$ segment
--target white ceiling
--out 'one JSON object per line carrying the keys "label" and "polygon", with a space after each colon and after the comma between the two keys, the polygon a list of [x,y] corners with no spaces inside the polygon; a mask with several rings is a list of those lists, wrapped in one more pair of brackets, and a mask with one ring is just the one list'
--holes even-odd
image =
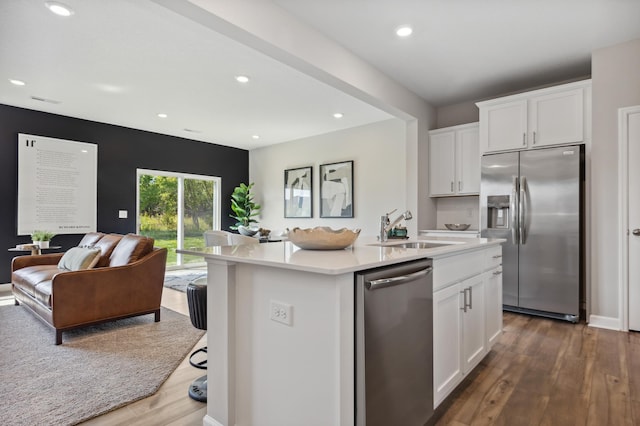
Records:
{"label": "white ceiling", "polygon": [[[279,5],[329,37],[335,40],[435,106],[449,105],[463,101],[475,100],[590,75],[591,51],[640,37],[640,0],[322,0],[273,0]],[[414,30],[411,37],[403,40],[395,36],[394,29],[403,24],[410,24]]]}
{"label": "white ceiling", "polygon": [[[316,80],[148,0],[62,0],[76,11],[72,17],[62,18],[50,13],[41,0],[0,0],[0,103],[247,149],[329,132],[391,118],[388,114]],[[252,77],[247,85],[238,84],[234,77],[241,74]],[[24,80],[27,86],[16,87],[8,79]],[[32,96],[60,102],[56,104],[34,100]],[[342,112],[345,116],[338,120],[333,117],[334,112]],[[165,113],[169,116],[162,120],[157,113]],[[261,136],[257,141],[251,137],[255,134]]]}
{"label": "white ceiling", "polygon": [[[62,0],[76,11],[71,18],[59,18],[44,8],[44,0],[0,0],[0,103],[248,149],[389,119],[390,115],[377,109],[148,0]],[[591,51],[640,37],[640,0],[321,0],[274,0],[280,6],[344,46],[436,106],[489,97],[589,75]],[[412,24],[415,35],[400,41],[392,32],[399,24]],[[242,86],[233,79],[238,74],[250,75],[252,81]],[[9,83],[9,79],[22,79],[28,84],[20,88]],[[333,112],[344,112],[343,119],[333,119]],[[60,103],[41,102],[31,97],[49,99]],[[160,111],[169,115],[164,120],[157,117]]]}

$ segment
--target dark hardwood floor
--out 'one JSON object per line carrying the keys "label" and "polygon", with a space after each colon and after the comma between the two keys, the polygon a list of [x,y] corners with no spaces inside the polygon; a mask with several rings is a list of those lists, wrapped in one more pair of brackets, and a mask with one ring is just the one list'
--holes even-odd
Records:
{"label": "dark hardwood floor", "polygon": [[635,332],[626,333],[588,327],[585,323],[577,324],[504,312],[504,334],[480,365],[468,376],[460,387],[436,411],[438,425],[640,425],[640,334]]}

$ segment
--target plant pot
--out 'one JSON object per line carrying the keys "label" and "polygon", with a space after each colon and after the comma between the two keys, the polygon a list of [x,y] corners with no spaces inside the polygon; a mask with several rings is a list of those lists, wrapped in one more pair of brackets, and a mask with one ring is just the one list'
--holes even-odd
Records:
{"label": "plant pot", "polygon": [[42,249],[50,248],[49,247],[50,241],[32,241],[33,244],[37,245]]}
{"label": "plant pot", "polygon": [[252,227],[238,226],[238,230],[241,235],[249,236],[253,236],[257,233],[259,228],[255,227]]}

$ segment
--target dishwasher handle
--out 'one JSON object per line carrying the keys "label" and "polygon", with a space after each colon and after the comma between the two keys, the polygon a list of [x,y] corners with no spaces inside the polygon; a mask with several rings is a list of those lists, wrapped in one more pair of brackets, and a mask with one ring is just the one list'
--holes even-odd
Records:
{"label": "dishwasher handle", "polygon": [[377,279],[375,280],[365,281],[365,286],[367,290],[375,290],[407,283],[423,277],[431,273],[434,267],[429,266],[424,269],[410,274],[399,276],[394,277]]}

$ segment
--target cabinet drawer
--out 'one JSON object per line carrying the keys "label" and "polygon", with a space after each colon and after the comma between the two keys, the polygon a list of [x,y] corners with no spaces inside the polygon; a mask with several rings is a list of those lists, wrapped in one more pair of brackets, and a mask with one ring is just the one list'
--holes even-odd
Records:
{"label": "cabinet drawer", "polygon": [[502,248],[499,244],[499,246],[493,247],[485,251],[486,261],[485,270],[492,269],[502,264]]}
{"label": "cabinet drawer", "polygon": [[479,250],[447,257],[434,259],[433,264],[433,291],[443,288],[451,284],[481,273],[486,269],[487,259],[487,250]]}

